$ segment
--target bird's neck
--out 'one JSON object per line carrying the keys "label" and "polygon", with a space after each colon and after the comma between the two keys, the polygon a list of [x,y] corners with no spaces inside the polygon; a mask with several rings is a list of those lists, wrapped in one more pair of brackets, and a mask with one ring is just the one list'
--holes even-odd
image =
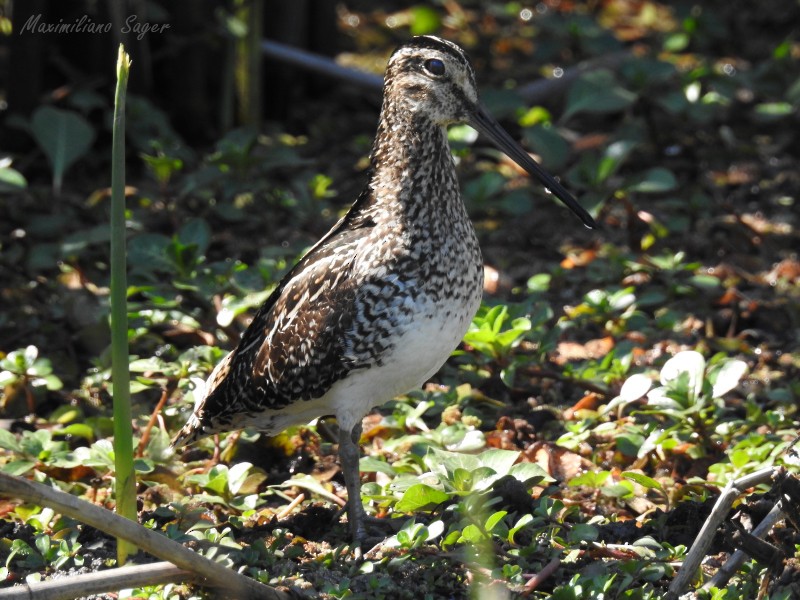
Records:
{"label": "bird's neck", "polygon": [[448,143],[446,129],[401,105],[384,104],[371,157],[373,171],[370,184],[377,201],[385,199],[391,202],[406,204],[417,201],[429,202],[435,198],[445,201],[450,198],[460,202],[454,164]]}

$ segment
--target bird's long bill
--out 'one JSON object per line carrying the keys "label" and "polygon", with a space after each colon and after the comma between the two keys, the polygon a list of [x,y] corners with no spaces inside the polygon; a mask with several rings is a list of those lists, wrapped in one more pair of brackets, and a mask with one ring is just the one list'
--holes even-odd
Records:
{"label": "bird's long bill", "polygon": [[482,106],[477,105],[471,116],[470,125],[487,137],[497,146],[556,196],[581,219],[585,226],[596,229],[597,225],[592,217],[559,182],[541,168],[530,156]]}

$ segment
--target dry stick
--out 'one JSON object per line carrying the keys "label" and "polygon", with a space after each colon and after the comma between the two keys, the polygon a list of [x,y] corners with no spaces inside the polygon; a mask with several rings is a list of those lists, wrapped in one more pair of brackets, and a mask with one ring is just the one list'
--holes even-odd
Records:
{"label": "dry stick", "polygon": [[156,422],[166,402],[172,391],[172,386],[168,384],[162,391],[162,394],[160,399],[153,411],[147,424],[142,433],[140,441],[135,454],[138,458],[144,455],[144,451],[150,438],[150,433]]}
{"label": "dry stick", "polygon": [[38,583],[20,585],[0,591],[0,599],[5,600],[68,600],[118,590],[177,582],[184,582],[197,579],[197,575],[189,571],[183,570],[168,562],[161,562],[141,565],[128,566],[91,573],[76,575]]}
{"label": "dry stick", "polygon": [[[295,47],[271,40],[262,40],[261,45],[262,53],[270,59],[299,67],[371,91],[378,97],[384,81],[381,76],[340,65],[335,60]],[[556,95],[562,93],[582,74],[601,68],[616,70],[633,54],[624,51],[610,54],[586,61],[563,70],[562,76],[548,79],[540,79],[517,88],[516,92],[530,105],[550,100]]]}
{"label": "dry stick", "polygon": [[[116,537],[125,539],[158,558],[169,561],[182,569],[198,574],[205,584],[216,588],[222,597],[238,600],[292,600],[298,597],[294,592],[289,593],[269,587],[202,556],[174,541],[114,513],[47,486],[0,472],[0,494],[17,498],[42,506],[46,506]],[[0,599],[7,598],[1,590]],[[29,585],[32,591],[36,589],[36,585]]]}
{"label": "dry stick", "polygon": [[560,558],[554,558],[537,573],[525,584],[522,596],[527,597],[534,591],[557,570],[561,563]]}
{"label": "dry stick", "polygon": [[677,598],[694,577],[713,540],[716,530],[727,515],[734,500],[748,488],[770,481],[776,469],[772,467],[767,467],[729,483],[725,486],[709,516],[698,534],[677,575],[673,580],[666,595],[667,599]]}
{"label": "dry stick", "polygon": [[[710,580],[703,585],[701,589],[708,589],[713,586],[719,588],[725,585],[728,581],[737,571],[747,558],[747,554],[741,550],[736,550]],[[782,500],[779,500],[771,510],[751,532],[752,535],[761,538],[765,537],[775,524],[783,518],[782,505]]]}

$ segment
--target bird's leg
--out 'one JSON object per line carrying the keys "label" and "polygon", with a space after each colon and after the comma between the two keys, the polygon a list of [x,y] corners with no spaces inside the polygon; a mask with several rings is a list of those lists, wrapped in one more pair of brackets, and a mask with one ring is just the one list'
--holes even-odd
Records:
{"label": "bird's leg", "polygon": [[359,422],[350,432],[341,427],[339,435],[339,452],[341,467],[345,480],[348,497],[347,503],[348,519],[354,543],[358,544],[366,539],[366,514],[362,504],[360,493],[360,477],[359,462],[360,456],[359,443],[362,431],[362,427]]}

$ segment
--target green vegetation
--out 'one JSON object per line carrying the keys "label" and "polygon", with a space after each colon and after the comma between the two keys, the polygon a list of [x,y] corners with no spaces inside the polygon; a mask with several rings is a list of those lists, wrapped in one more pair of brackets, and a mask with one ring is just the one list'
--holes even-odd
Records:
{"label": "green vegetation", "polygon": [[[450,131],[467,206],[477,225],[490,275],[484,303],[462,345],[431,383],[381,408],[364,422],[363,499],[366,509],[395,526],[384,546],[353,560],[345,526],[334,518],[345,494],[328,423],[321,421],[267,439],[250,430],[200,442],[176,456],[168,440],[185,421],[209,374],[289,267],[350,204],[361,185],[378,108],[339,91],[294,107],[302,124],[233,129],[207,148],[189,146],[152,101],[128,96],[127,303],[134,455],[140,523],[267,584],[293,586],[324,598],[461,598],[662,598],[723,484],[763,467],[786,464],[786,450],[799,429],[800,220],[797,202],[800,42],[779,16],[758,6],[613,2],[585,5],[462,2],[419,7],[391,14],[344,3],[340,9],[341,42],[366,64],[381,65],[399,36],[435,32],[469,48],[487,104],[603,224],[592,233],[463,127]],[[42,169],[32,169],[30,157],[0,155],[0,299],[0,470],[46,483],[103,506],[114,507],[115,460],[111,394],[109,211],[107,161],[111,155],[105,125],[114,104],[92,89],[77,89],[57,106],[45,104],[23,125]],[[47,508],[1,499],[0,580],[10,584],[117,565],[115,541]],[[766,577],[771,600],[792,597],[800,535],[789,522],[767,539],[788,558],[774,569],[750,559],[725,588],[702,592],[707,599],[754,598]],[[206,598],[201,588],[172,584],[122,592],[126,598]],[[600,61],[541,97],[526,84],[584,61]],[[744,496],[742,506],[754,503],[768,490],[762,487]],[[731,550],[720,540],[711,548],[714,555]]]}

